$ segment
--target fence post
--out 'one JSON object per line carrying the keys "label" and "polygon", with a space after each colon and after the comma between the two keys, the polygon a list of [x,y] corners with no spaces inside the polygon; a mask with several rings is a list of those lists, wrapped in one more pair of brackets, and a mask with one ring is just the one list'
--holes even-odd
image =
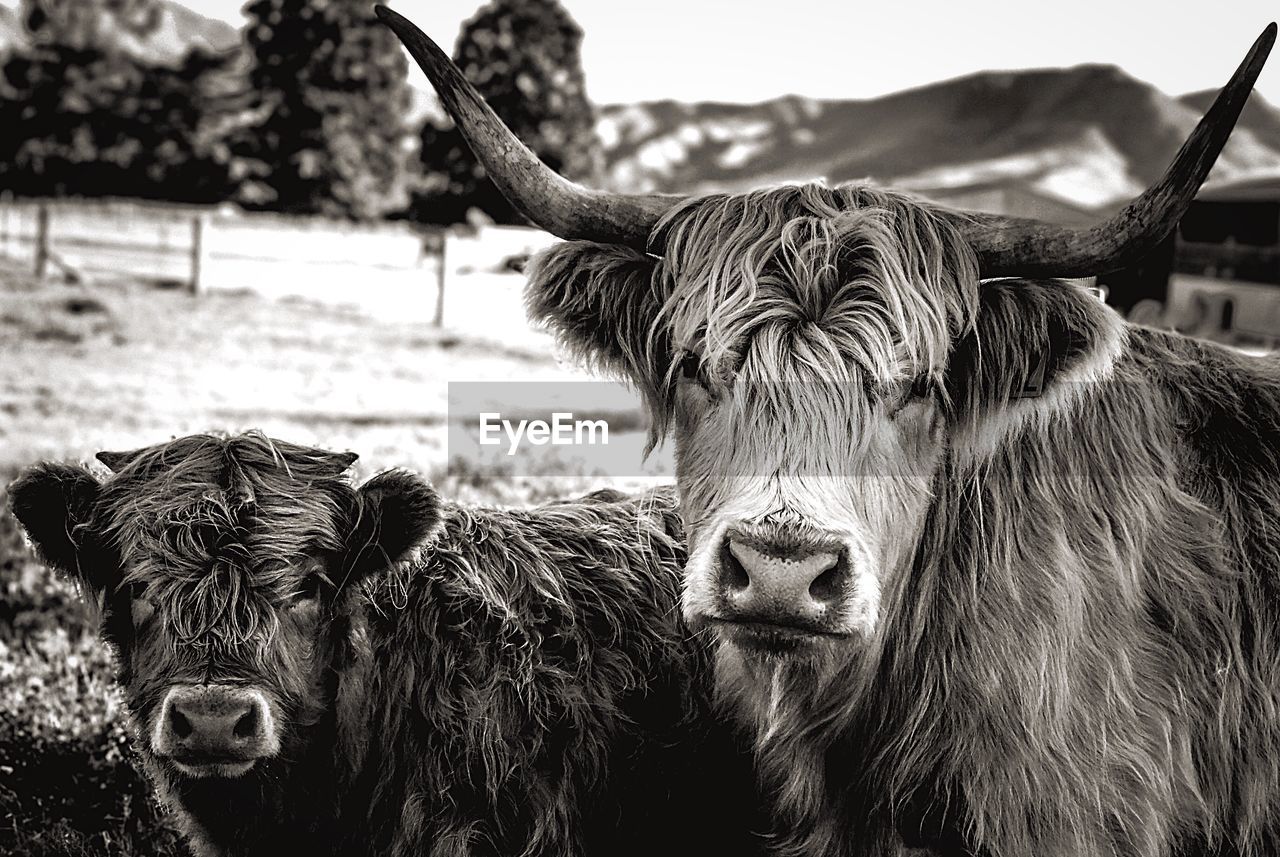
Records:
{"label": "fence post", "polygon": [[199,295],[202,288],[202,279],[207,261],[206,238],[206,232],[209,226],[206,215],[202,212],[197,212],[192,219],[191,270],[189,284],[189,290],[192,295]]}
{"label": "fence post", "polygon": [[433,325],[438,328],[443,326],[444,305],[447,274],[447,251],[449,232],[447,228],[441,231],[439,244],[437,297]]}
{"label": "fence post", "polygon": [[37,205],[36,220],[36,230],[34,254],[34,273],[37,279],[43,279],[46,274],[49,258],[49,222],[50,216],[48,204],[42,201]]}

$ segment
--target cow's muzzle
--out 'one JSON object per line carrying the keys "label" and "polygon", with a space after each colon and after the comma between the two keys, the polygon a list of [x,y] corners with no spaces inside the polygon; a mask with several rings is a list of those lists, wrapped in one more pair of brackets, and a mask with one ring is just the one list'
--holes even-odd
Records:
{"label": "cow's muzzle", "polygon": [[842,625],[842,612],[852,581],[849,552],[838,540],[770,538],[730,527],[719,547],[716,572],[717,610],[716,624],[738,645],[778,651],[810,643],[820,638],[848,636]]}
{"label": "cow's muzzle", "polygon": [[195,777],[235,777],[247,773],[258,759],[274,755],[279,749],[279,741],[270,706],[263,693],[253,688],[227,685],[176,686],[169,690],[158,712],[152,739],[153,749],[157,755],[167,758],[181,773]]}

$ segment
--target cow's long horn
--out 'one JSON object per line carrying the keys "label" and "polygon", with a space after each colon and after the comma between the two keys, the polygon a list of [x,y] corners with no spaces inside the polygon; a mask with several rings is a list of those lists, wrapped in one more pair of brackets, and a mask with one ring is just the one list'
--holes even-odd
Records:
{"label": "cow's long horn", "polygon": [[978,255],[981,277],[1024,276],[1086,277],[1113,271],[1135,262],[1159,244],[1174,228],[1191,203],[1230,134],[1275,41],[1277,29],[1274,22],[1263,31],[1238,69],[1180,150],[1161,180],[1107,221],[1088,228],[1073,229],[1032,220],[968,212],[957,217],[958,226]]}
{"label": "cow's long horn", "polygon": [[612,194],[588,189],[564,178],[548,167],[509,130],[447,55],[412,22],[382,5],[374,7],[377,15],[399,38],[433,84],[442,101],[486,171],[503,195],[531,221],[559,237],[627,245],[646,251],[649,234],[659,218],[682,198],[677,196]]}

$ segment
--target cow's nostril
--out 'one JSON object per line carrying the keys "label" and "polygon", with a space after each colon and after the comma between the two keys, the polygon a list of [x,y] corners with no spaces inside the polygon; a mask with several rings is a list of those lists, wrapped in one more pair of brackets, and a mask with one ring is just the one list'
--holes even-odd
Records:
{"label": "cow's nostril", "polygon": [[257,734],[259,721],[259,716],[256,706],[251,706],[248,712],[241,716],[234,725],[233,733],[236,738],[243,739],[252,738]]}
{"label": "cow's nostril", "polygon": [[819,574],[809,585],[809,594],[817,602],[823,604],[829,604],[837,601],[842,592],[844,575],[842,566],[845,561],[841,558],[834,562],[831,567]]}
{"label": "cow's nostril", "polygon": [[170,708],[170,727],[174,735],[180,739],[184,739],[190,736],[193,731],[193,727],[190,721],[180,712],[175,708]]}
{"label": "cow's nostril", "polygon": [[750,585],[750,577],[748,572],[729,547],[730,543],[727,539],[723,544],[721,551],[721,579],[726,592],[731,594],[740,593],[748,589]]}

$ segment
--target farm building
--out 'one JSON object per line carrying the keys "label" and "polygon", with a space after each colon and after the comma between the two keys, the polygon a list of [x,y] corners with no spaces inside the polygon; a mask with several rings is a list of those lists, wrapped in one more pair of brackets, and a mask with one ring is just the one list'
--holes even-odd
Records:
{"label": "farm building", "polygon": [[1183,331],[1239,342],[1257,342],[1271,346],[1280,340],[1280,242],[1280,173],[1244,180],[1205,186],[1179,225],[1167,289],[1166,318]]}
{"label": "farm building", "polygon": [[[1280,173],[1204,186],[1174,234],[1159,245],[1137,265],[1099,277],[1111,304],[1137,321],[1170,326],[1189,333],[1245,344],[1274,345],[1280,339],[1280,220]],[[913,187],[914,192],[950,207],[1032,218],[1067,225],[1085,225],[1096,221],[1101,215],[1021,182],[1004,179],[953,186]]]}
{"label": "farm building", "polygon": [[1180,240],[1176,263],[1177,272],[1232,280],[1280,285],[1280,174],[1266,177],[1211,186],[1202,190],[1181,223],[1179,230]]}

